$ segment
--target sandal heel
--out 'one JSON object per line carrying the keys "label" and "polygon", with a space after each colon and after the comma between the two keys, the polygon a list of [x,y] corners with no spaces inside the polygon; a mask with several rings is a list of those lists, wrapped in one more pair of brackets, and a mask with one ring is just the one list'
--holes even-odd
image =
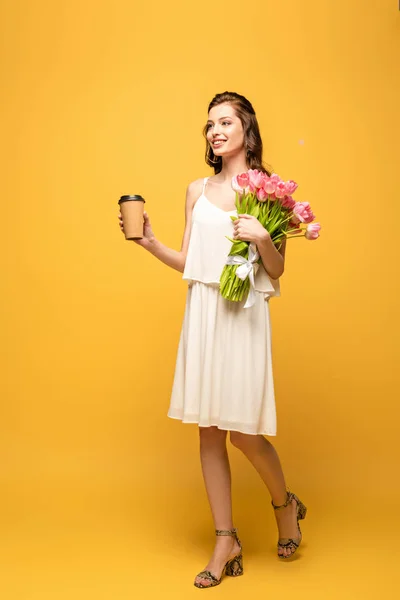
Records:
{"label": "sandal heel", "polygon": [[296,499],[297,507],[297,520],[301,520],[305,518],[307,512],[307,508],[296,495],[292,493],[292,498]]}
{"label": "sandal heel", "polygon": [[244,555],[240,554],[239,555],[235,557],[226,564],[225,570],[225,574],[228,576],[235,577],[243,574],[243,556]]}
{"label": "sandal heel", "polygon": [[307,509],[305,505],[300,501],[299,502],[297,515],[298,513],[298,519],[301,520],[305,518],[306,517]]}

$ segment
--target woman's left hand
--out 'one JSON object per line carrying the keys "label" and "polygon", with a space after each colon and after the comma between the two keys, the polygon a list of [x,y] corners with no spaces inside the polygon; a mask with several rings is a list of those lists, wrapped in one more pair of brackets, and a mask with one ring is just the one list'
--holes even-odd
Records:
{"label": "woman's left hand", "polygon": [[234,229],[233,239],[238,240],[252,242],[257,244],[269,237],[269,233],[268,232],[255,217],[247,214],[239,214],[237,220],[233,221]]}

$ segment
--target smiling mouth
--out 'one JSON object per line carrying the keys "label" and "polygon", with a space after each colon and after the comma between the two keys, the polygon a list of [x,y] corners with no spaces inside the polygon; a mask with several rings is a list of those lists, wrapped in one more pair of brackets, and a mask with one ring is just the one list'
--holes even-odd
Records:
{"label": "smiling mouth", "polygon": [[226,140],[218,140],[212,143],[214,147],[218,147],[225,143]]}

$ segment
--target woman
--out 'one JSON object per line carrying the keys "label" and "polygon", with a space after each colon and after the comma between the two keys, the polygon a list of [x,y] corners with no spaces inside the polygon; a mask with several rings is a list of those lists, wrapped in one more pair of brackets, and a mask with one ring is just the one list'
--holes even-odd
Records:
{"label": "woman", "polygon": [[[266,231],[256,218],[246,215],[237,215],[232,177],[251,168],[272,175],[262,164],[262,142],[254,109],[246,98],[236,93],[225,92],[215,96],[208,107],[208,120],[204,130],[206,141],[206,163],[214,168],[214,176],[195,180],[188,185],[185,210],[186,222],[181,251],[170,249],[157,240],[152,230],[148,214],[144,212],[144,238],[136,242],[164,263],[181,272],[188,283],[186,306],[179,344],[171,399],[168,416],[186,422],[197,423],[199,427],[201,466],[216,532],[215,549],[208,564],[195,578],[194,585],[198,587],[212,587],[220,583],[223,575],[237,576],[243,573],[242,546],[232,522],[231,477],[226,444],[227,431],[230,431],[230,441],[245,454],[258,472],[269,490],[279,532],[278,557],[286,559],[293,556],[301,541],[302,536],[298,521],[306,516],[306,508],[298,497],[287,489],[279,458],[273,445],[264,435],[276,436],[276,418],[272,366],[269,297],[279,295],[279,278],[284,272],[285,242],[277,249]],[[226,236],[255,243],[262,260],[255,278],[255,304],[244,309],[244,301],[234,302],[224,299],[219,291],[219,278],[231,246]],[[123,231],[122,218],[119,214],[120,224]]]}

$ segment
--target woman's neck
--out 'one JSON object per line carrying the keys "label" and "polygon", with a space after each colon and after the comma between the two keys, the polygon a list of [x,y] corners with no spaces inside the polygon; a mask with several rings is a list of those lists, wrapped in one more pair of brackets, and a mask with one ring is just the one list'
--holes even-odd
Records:
{"label": "woman's neck", "polygon": [[247,166],[243,152],[236,156],[228,157],[222,159],[222,171],[215,176],[218,180],[222,182],[231,181],[233,177],[248,170],[248,166]]}

